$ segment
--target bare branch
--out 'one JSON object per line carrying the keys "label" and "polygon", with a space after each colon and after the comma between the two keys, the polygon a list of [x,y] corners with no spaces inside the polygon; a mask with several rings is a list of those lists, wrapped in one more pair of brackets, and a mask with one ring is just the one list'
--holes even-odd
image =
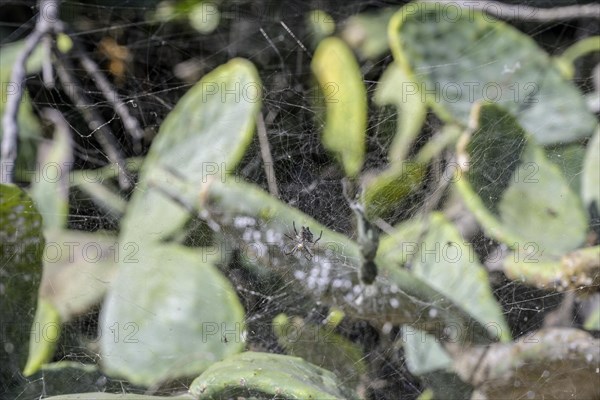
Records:
{"label": "bare branch", "polygon": [[[0,181],[4,183],[11,183],[13,179],[17,149],[17,144],[19,129],[17,119],[20,101],[23,94],[23,84],[26,74],[26,62],[30,55],[46,34],[52,33],[63,32],[65,27],[58,17],[59,6],[57,0],[40,0],[39,6],[40,10],[34,31],[26,39],[24,48],[17,58],[12,70],[11,81],[16,84],[16,91],[7,94],[7,102],[2,122],[3,126],[3,135],[1,149],[1,172]],[[120,170],[119,181],[121,188],[129,188],[131,183],[125,169],[125,162],[119,148],[119,144],[98,113],[93,110],[90,102],[86,97],[75,79],[68,71],[72,68],[65,67],[66,60],[62,59],[61,63],[62,54],[55,50],[59,65],[57,72],[68,94],[76,105],[80,107],[84,116],[96,138],[106,152],[110,160],[118,165]],[[77,55],[86,71],[91,75],[107,100],[121,118],[126,130],[137,142],[143,137],[143,133],[136,119],[131,116],[128,109],[94,62],[81,49],[77,48]],[[52,67],[47,56],[43,66],[43,78],[48,87],[53,86]],[[50,46],[50,40],[43,41],[46,51]]]}
{"label": "bare branch", "polygon": [[544,8],[531,7],[519,4],[515,5],[506,4],[501,2],[490,0],[475,1],[469,0],[465,1],[447,0],[427,0],[425,1],[455,6],[471,10],[479,10],[503,19],[512,20],[535,21],[549,21],[566,20],[582,18],[589,18],[596,19],[600,18],[600,5],[596,4],[587,4],[566,6],[562,7]]}
{"label": "bare branch", "polygon": [[139,141],[144,137],[144,133],[139,124],[136,118],[131,115],[128,108],[122,100],[117,92],[113,88],[111,84],[105,76],[100,70],[98,66],[76,42],[74,42],[74,51],[81,64],[86,71],[93,79],[96,85],[102,92],[104,97],[112,106],[123,122],[125,129],[135,141],[137,147],[139,147]]}
{"label": "bare branch", "polygon": [[91,102],[86,96],[81,88],[81,86],[74,76],[69,72],[72,68],[64,56],[59,51],[55,49],[56,63],[56,68],[57,74],[66,93],[81,112],[95,138],[100,144],[107,154],[108,159],[119,167],[118,181],[121,188],[126,189],[131,188],[131,181],[125,168],[126,164],[124,159],[119,149],[119,144],[114,135],[100,115],[95,110]]}
{"label": "bare branch", "polygon": [[279,194],[276,179],[273,160],[270,150],[265,123],[261,112],[259,113],[256,120],[258,138],[260,145],[261,153],[264,165],[269,191],[273,196],[279,198]]}
{"label": "bare branch", "polygon": [[570,328],[547,328],[532,333],[515,342],[507,343],[496,343],[489,346],[475,346],[466,349],[460,346],[446,346],[446,350],[453,348],[454,370],[461,378],[475,387],[490,398],[527,398],[529,393],[535,393],[537,398],[579,398],[583,399],[600,398],[600,387],[597,383],[597,372],[600,365],[600,341],[584,331]]}
{"label": "bare branch", "polygon": [[12,183],[17,155],[17,143],[19,134],[18,119],[18,112],[24,88],[24,83],[26,75],[26,64],[27,60],[44,36],[52,30],[58,8],[57,0],[40,0],[40,12],[33,32],[29,35],[25,41],[24,47],[18,56],[13,66],[10,81],[16,85],[15,91],[11,93],[7,92],[7,102],[2,120],[3,130],[3,134],[1,146],[0,177],[0,182],[5,183]]}
{"label": "bare branch", "polygon": [[42,71],[42,78],[45,86],[50,89],[54,88],[54,80],[51,53],[52,55],[52,39],[49,35],[45,35],[42,39],[43,52]]}

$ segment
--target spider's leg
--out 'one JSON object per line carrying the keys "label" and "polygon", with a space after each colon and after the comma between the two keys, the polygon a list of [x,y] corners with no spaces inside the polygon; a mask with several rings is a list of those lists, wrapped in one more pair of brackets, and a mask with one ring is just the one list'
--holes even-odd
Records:
{"label": "spider's leg", "polygon": [[293,241],[295,240],[295,239],[284,233],[285,236],[289,239]]}
{"label": "spider's leg", "polygon": [[297,245],[289,252],[285,252],[286,255],[292,255],[298,250],[298,246]]}
{"label": "spider's leg", "polygon": [[[307,260],[311,261],[313,257],[313,255],[306,246],[304,249],[305,250],[305,254],[304,255]],[[307,254],[310,256],[309,258],[307,255]]]}
{"label": "spider's leg", "polygon": [[295,221],[293,221],[293,226],[296,236],[298,236],[298,233],[295,226]]}
{"label": "spider's leg", "polygon": [[313,246],[314,245],[321,239],[323,231],[321,231],[319,238],[315,241],[313,242]]}

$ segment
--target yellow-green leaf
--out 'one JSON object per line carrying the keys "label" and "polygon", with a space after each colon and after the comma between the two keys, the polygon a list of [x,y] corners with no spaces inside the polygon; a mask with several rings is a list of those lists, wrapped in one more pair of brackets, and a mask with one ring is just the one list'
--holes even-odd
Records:
{"label": "yellow-green leaf", "polygon": [[42,367],[42,365],[50,361],[54,353],[55,348],[60,335],[61,322],[58,310],[48,301],[41,298],[39,301],[34,320],[30,333],[30,343],[28,360],[23,372],[24,376],[30,376]]}
{"label": "yellow-green leaf", "polygon": [[340,39],[331,37],[322,41],[315,52],[311,67],[323,93],[326,106],[326,118],[322,138],[323,145],[339,159],[347,176],[355,177],[360,171],[364,162],[367,106],[366,91],[358,65],[353,54],[346,44]]}
{"label": "yellow-green leaf", "polygon": [[410,78],[396,63],[392,63],[387,67],[379,81],[374,99],[377,104],[381,106],[389,104],[395,104],[398,114],[397,130],[389,150],[389,160],[393,163],[400,163],[405,159],[410,150],[411,144],[420,131],[425,121],[427,106],[425,101],[418,89],[419,85]]}
{"label": "yellow-green leaf", "polygon": [[[223,179],[233,171],[252,140],[256,115],[262,103],[262,87],[255,66],[245,59],[234,59],[207,74],[183,96],[162,124],[159,133],[153,142],[140,173],[140,182],[133,196],[122,224],[122,235],[128,240],[160,240],[178,233],[189,218],[188,212],[155,188],[147,187],[151,180],[155,185],[172,186],[174,178],[170,171],[174,171],[175,176],[194,185],[194,190],[200,191],[204,184],[213,179]],[[141,232],[144,237],[139,238]]]}

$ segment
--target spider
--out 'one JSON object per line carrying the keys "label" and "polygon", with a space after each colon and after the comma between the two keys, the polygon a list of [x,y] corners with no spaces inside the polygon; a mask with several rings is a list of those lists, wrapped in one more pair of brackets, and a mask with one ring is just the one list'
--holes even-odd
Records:
{"label": "spider", "polygon": [[313,233],[311,232],[309,227],[302,226],[299,234],[296,229],[294,220],[293,225],[295,235],[295,239],[286,234],[284,234],[286,237],[295,242],[294,248],[289,252],[284,253],[287,255],[292,255],[299,251],[303,252],[304,256],[308,261],[312,260],[313,256],[309,249],[309,244],[312,248],[321,239],[323,231],[321,231],[319,238],[313,242]]}

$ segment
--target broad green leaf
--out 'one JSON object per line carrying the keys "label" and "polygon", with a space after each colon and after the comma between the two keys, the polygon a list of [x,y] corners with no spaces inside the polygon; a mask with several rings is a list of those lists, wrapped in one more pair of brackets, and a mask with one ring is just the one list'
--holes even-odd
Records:
{"label": "broad green leaf", "polygon": [[[243,155],[252,138],[255,116],[260,108],[261,89],[256,70],[247,60],[235,59],[209,73],[184,96],[163,123],[142,168],[140,182],[126,213],[120,238],[120,243],[133,243],[140,249],[133,263],[121,260],[119,273],[107,296],[101,316],[101,349],[105,369],[116,376],[124,376],[134,384],[151,385],[161,381],[197,374],[212,363],[241,350],[243,310],[230,284],[215,267],[215,263],[226,262],[228,256],[216,250],[208,257],[206,248],[194,250],[158,242],[179,233],[189,216],[188,212],[164,193],[180,182],[190,183],[196,196],[204,186],[231,173]],[[225,343],[221,335],[232,334],[236,336]],[[113,340],[114,332],[120,333],[120,340]]]}
{"label": "broad green leaf", "polygon": [[359,67],[350,49],[341,39],[332,37],[323,40],[316,49],[311,65],[312,71],[318,82],[323,95],[326,108],[326,118],[322,136],[323,145],[339,159],[347,176],[354,177],[359,173],[363,165],[366,142],[367,105],[366,92]]}
{"label": "broad green leaf", "polygon": [[100,345],[103,369],[110,375],[124,377],[133,384],[148,386],[171,379],[196,375],[215,362],[240,351],[243,347],[243,323],[244,311],[229,281],[221,274],[214,264],[227,262],[228,256],[221,248],[200,248],[190,249],[179,245],[155,244],[140,242],[137,254],[128,261],[121,259],[119,272],[109,291],[100,316]]}
{"label": "broad green leaf", "polygon": [[[587,219],[583,211],[580,199],[571,189],[558,167],[547,160],[542,149],[530,142],[526,148],[522,158],[523,162],[515,172],[515,182],[507,188],[499,204],[499,211],[503,225],[510,227],[519,236],[540,246],[541,251],[557,252],[573,250],[583,244],[587,229]],[[524,176],[531,170],[531,165],[535,166],[535,176],[529,181],[519,178]]]}
{"label": "broad green leaf", "polygon": [[[39,370],[43,364],[50,361],[59,338],[62,324],[69,321],[73,316],[86,312],[101,300],[116,270],[116,259],[119,255],[119,246],[115,238],[97,233],[78,232],[62,230],[66,223],[68,208],[69,173],[71,164],[71,145],[68,133],[56,130],[57,138],[51,146],[40,151],[42,161],[40,165],[50,167],[55,172],[54,179],[47,178],[33,184],[32,192],[44,218],[46,242],[43,261],[43,276],[39,291],[38,306],[30,340],[29,359],[23,374],[31,375]],[[46,330],[52,330],[52,334],[46,334]]]}
{"label": "broad green leaf", "polygon": [[440,339],[421,330],[409,325],[404,325],[402,329],[402,345],[406,359],[406,363],[407,367],[412,374],[417,375],[424,384],[438,393],[438,397],[431,398],[444,398],[453,399],[466,398],[464,394],[469,392],[470,387],[460,381],[457,375],[451,372],[452,363],[452,359],[442,346]]}
{"label": "broad green leaf", "polygon": [[418,256],[413,258],[411,265],[413,273],[424,281],[429,283],[432,287],[452,300],[487,328],[490,335],[504,341],[510,340],[510,332],[502,314],[502,311],[493,294],[489,282],[487,271],[479,262],[473,249],[465,243],[457,230],[442,214],[434,213],[430,218],[428,229],[420,246]]}
{"label": "broad green leaf", "polygon": [[592,213],[592,209],[595,209],[595,215],[600,215],[600,180],[599,176],[600,166],[600,128],[588,143],[584,162],[581,187],[581,195],[586,209]]}
{"label": "broad green leaf", "polygon": [[464,136],[459,143],[459,156],[463,172],[454,179],[457,188],[464,202],[490,236],[514,248],[535,245],[537,255],[561,254],[579,247],[583,243],[586,233],[587,223],[579,198],[570,188],[559,168],[547,159],[542,149],[521,129],[516,120],[495,104],[481,106],[479,116],[478,129],[470,136]]}
{"label": "broad green leaf", "polygon": [[116,237],[108,233],[59,230],[47,232],[47,240],[44,259],[44,272],[39,291],[40,297],[51,303],[60,316],[61,321],[66,322],[70,321],[73,317],[86,312],[93,306],[100,302],[115,276],[118,262],[122,261],[126,262],[135,259],[138,248],[135,243],[119,243]]}
{"label": "broad green leaf", "polygon": [[394,231],[380,239],[378,250],[379,255],[384,256],[385,262],[395,264],[403,268],[409,268],[412,259],[418,252],[419,244],[427,228],[427,220],[420,218],[411,218],[394,227]]}
{"label": "broad green leaf", "polygon": [[[409,265],[413,275],[428,284],[471,316],[487,329],[489,337],[496,337],[505,341],[510,339],[510,333],[499,306],[491,290],[486,270],[479,262],[472,248],[466,244],[454,226],[450,224],[441,213],[433,213],[428,220],[412,219],[395,228],[394,232],[380,240],[379,255],[389,262],[394,262],[400,265]],[[427,312],[434,315],[441,311],[433,305]]]}
{"label": "broad green leaf", "polygon": [[427,106],[423,97],[422,99],[418,89],[418,84],[410,79],[405,72],[396,63],[392,63],[386,69],[379,80],[375,94],[374,100],[377,105],[382,106],[389,104],[395,105],[398,113],[397,131],[389,150],[388,158],[391,163],[400,163],[406,159],[415,138],[419,133],[425,121]]}
{"label": "broad green leaf", "polygon": [[280,346],[285,349],[286,354],[300,357],[309,362],[333,372],[340,378],[355,385],[359,383],[360,376],[368,371],[364,360],[365,356],[359,344],[353,343],[348,339],[334,332],[335,327],[324,324],[320,325],[307,322],[299,317],[290,318],[283,313],[273,319],[273,329]]}
{"label": "broad green leaf", "polygon": [[570,144],[563,146],[554,146],[546,148],[545,151],[548,159],[558,166],[572,191],[577,194],[581,194],[582,172],[585,155],[585,148],[578,144]]}
{"label": "broad green leaf", "polygon": [[29,333],[32,326],[38,294],[38,287],[42,273],[42,261],[44,246],[44,238],[42,234],[42,218],[37,211],[33,202],[26,192],[14,185],[0,184],[0,262],[1,266],[0,271],[0,322],[0,332],[3,344],[0,348],[0,380],[8,385],[15,378],[15,371],[21,370],[25,365],[28,351]]}
{"label": "broad green leaf", "polygon": [[366,182],[363,193],[363,200],[366,208],[367,216],[371,219],[378,217],[384,218],[398,209],[401,205],[404,198],[420,186],[425,175],[426,171],[426,166],[418,163],[399,163],[392,166],[378,175]]}
{"label": "broad green leaf", "polygon": [[43,365],[51,360],[54,354],[55,348],[59,339],[62,322],[57,309],[48,301],[40,297],[37,307],[33,324],[30,331],[29,353],[27,363],[23,371],[24,376],[29,376],[38,371]]}
{"label": "broad green leaf", "polygon": [[261,84],[255,67],[247,60],[235,59],[211,71],[181,99],[162,124],[141,170],[140,182],[133,196],[122,224],[122,235],[126,241],[158,241],[176,234],[189,218],[189,213],[154,187],[149,187],[149,182],[160,183],[168,188],[172,184],[172,180],[183,179],[194,185],[199,190],[210,181],[222,179],[231,174],[245,152],[253,136],[255,117],[261,106]]}
{"label": "broad green leaf", "polygon": [[444,8],[435,3],[421,2],[408,4],[395,14],[389,25],[389,40],[395,60],[420,83],[419,88],[426,98],[428,103],[443,120],[467,124],[471,107],[475,102],[484,101],[496,103],[504,107],[517,117],[519,123],[543,145],[571,141],[590,136],[597,125],[596,117],[589,111],[581,94],[575,86],[563,76],[561,71],[547,54],[528,36],[509,25],[472,9],[460,9],[455,18],[449,18]]}
{"label": "broad green leaf", "polygon": [[445,351],[437,338],[422,331],[405,325],[403,328],[403,347],[408,368],[412,374],[421,375],[440,370],[446,370],[450,368],[452,364],[452,359]]}
{"label": "broad green leaf", "polygon": [[32,182],[31,194],[43,218],[45,230],[65,228],[67,222],[69,207],[69,193],[70,173],[73,163],[73,156],[70,132],[62,129],[57,125],[54,130],[54,136],[52,142],[41,144],[38,148],[38,165],[41,173],[39,177]]}
{"label": "broad green leaf", "polygon": [[235,398],[239,396],[265,398],[308,399],[326,399],[337,400],[358,399],[357,395],[344,387],[341,380],[337,379],[332,372],[316,366],[298,357],[254,352],[245,352],[214,364],[205,372],[193,381],[189,391],[197,399]]}

